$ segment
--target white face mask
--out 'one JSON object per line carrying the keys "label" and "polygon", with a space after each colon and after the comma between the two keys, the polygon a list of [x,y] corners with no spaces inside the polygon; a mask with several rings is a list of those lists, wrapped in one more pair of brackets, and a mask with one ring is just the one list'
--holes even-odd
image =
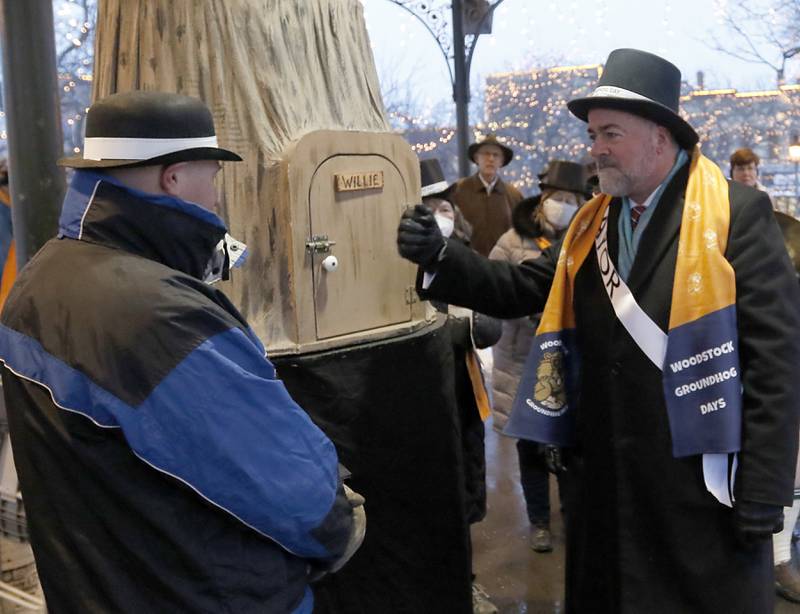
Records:
{"label": "white face mask", "polygon": [[544,201],[542,205],[544,215],[547,221],[557,230],[561,230],[567,227],[578,208],[578,206],[574,204],[561,201],[550,198]]}
{"label": "white face mask", "polygon": [[436,213],[434,216],[442,234],[444,237],[448,238],[452,235],[454,228],[454,220],[440,214]]}

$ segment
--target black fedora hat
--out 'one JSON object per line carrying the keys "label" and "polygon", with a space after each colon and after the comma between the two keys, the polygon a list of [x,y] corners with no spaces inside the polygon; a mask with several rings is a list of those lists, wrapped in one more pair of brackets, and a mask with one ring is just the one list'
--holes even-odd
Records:
{"label": "black fedora hat", "polygon": [[678,68],[663,58],[650,53],[634,49],[618,49],[611,52],[596,88],[589,96],[570,101],[567,105],[570,111],[581,120],[587,121],[589,111],[593,108],[603,108],[625,111],[651,120],[669,129],[681,147],[691,150],[698,141],[698,134],[679,114],[679,105],[681,82],[681,74]]}
{"label": "black fedora hat", "polygon": [[87,114],[83,155],[63,158],[58,161],[58,165],[77,168],[107,168],[171,164],[177,162],[201,160],[241,161],[240,155],[218,147],[212,114],[206,105],[199,99],[174,93],[142,91],[133,91],[110,95],[92,104]]}
{"label": "black fedora hat", "polygon": [[585,166],[581,164],[569,161],[559,160],[552,160],[545,171],[539,174],[540,184],[539,182],[540,189],[563,190],[583,194],[586,190],[587,175]]}
{"label": "black fedora hat", "polygon": [[502,150],[504,159],[502,166],[505,166],[510,163],[513,158],[513,153],[512,149],[498,141],[496,136],[493,134],[488,134],[483,140],[470,144],[468,148],[468,156],[471,161],[476,164],[475,156],[482,145],[493,145],[498,147]]}
{"label": "black fedora hat", "polygon": [[420,160],[421,188],[421,195],[423,198],[439,194],[447,190],[448,184],[444,176],[439,160],[435,158]]}

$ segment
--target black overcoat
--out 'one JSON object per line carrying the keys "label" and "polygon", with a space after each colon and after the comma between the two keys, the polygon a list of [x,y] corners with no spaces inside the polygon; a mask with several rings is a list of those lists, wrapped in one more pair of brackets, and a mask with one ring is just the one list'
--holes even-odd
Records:
{"label": "black overcoat", "polygon": [[[567,611],[588,614],[617,613],[721,613],[764,614],[774,611],[772,545],[770,539],[749,550],[739,544],[734,531],[732,510],[719,503],[704,487],[700,457],[673,458],[660,372],[641,351],[615,316],[601,281],[596,255],[592,251],[576,275],[574,305],[582,363],[577,416],[577,444],[567,464],[572,476],[567,501]],[[791,505],[797,444],[800,379],[800,292],[766,193],[730,183],[731,221],[726,256],[736,272],[737,318],[743,389],[743,438],[734,493],[736,498],[780,505]],[[419,294],[458,304],[498,317],[512,318],[541,311],[550,289],[560,245],[556,245],[537,259],[518,265],[484,259],[451,241],[431,286]],[[666,333],[668,326],[679,233],[688,173],[688,164],[671,180],[644,234],[627,283],[640,306]],[[616,263],[620,199],[611,201],[608,247]]]}

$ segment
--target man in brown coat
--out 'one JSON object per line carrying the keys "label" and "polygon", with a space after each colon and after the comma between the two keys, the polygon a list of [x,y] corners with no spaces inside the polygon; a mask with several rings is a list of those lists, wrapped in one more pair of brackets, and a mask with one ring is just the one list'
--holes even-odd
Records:
{"label": "man in brown coat", "polygon": [[522,195],[517,188],[501,179],[498,173],[499,169],[507,165],[513,158],[512,150],[498,141],[494,135],[488,135],[484,140],[471,144],[467,150],[471,161],[479,166],[476,175],[461,179],[451,187],[448,199],[458,205],[464,216],[473,228],[471,246],[479,253],[487,257],[497,241],[511,226],[511,212],[515,205],[522,200]]}

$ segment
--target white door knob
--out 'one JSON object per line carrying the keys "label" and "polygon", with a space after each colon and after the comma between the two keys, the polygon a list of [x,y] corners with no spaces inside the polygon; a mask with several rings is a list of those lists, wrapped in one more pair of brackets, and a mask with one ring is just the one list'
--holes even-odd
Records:
{"label": "white door knob", "polygon": [[325,271],[330,272],[335,271],[338,267],[338,259],[332,255],[328,255],[322,262],[322,266]]}

